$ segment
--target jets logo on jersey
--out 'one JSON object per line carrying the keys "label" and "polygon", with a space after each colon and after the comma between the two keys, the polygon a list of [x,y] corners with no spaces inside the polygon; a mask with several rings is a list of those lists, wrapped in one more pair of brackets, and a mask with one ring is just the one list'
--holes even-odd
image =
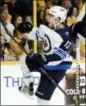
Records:
{"label": "jets logo on jersey", "polygon": [[46,54],[47,53],[52,49],[51,44],[50,38],[46,35],[45,34],[45,38],[43,50]]}
{"label": "jets logo on jersey", "polygon": [[45,49],[48,45],[48,43],[46,39],[44,43],[44,47]]}

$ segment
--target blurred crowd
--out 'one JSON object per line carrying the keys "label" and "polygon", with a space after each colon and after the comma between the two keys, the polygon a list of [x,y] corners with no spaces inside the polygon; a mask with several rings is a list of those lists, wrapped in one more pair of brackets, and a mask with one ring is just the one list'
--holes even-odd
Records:
{"label": "blurred crowd", "polygon": [[[12,50],[10,50],[9,45],[9,41],[10,43],[11,39],[7,31],[8,30],[13,37],[15,37],[15,36],[20,39],[15,39],[19,42],[21,42],[23,38],[23,41],[27,39],[24,35],[25,38],[22,37],[22,33],[20,38],[20,36],[18,36],[18,35],[16,30],[15,30],[21,22],[25,21],[29,21],[29,22],[33,23],[33,0],[0,0],[0,43],[1,41],[0,46],[1,50],[0,51],[0,59],[1,61],[18,60],[15,54],[14,55]],[[85,1],[86,0],[37,0],[37,26],[39,26],[41,24],[46,24],[47,26],[47,17],[46,17],[48,13],[48,11],[51,6],[58,5],[63,7],[67,9],[68,12],[66,21],[65,22],[66,25],[70,27],[70,26],[76,22],[77,17],[79,14],[82,8]],[[2,19],[5,23],[6,28],[2,25],[1,21]],[[82,48],[83,46],[81,48],[82,54],[83,55],[85,55],[83,51],[84,49]],[[7,27],[7,30],[6,29]]]}

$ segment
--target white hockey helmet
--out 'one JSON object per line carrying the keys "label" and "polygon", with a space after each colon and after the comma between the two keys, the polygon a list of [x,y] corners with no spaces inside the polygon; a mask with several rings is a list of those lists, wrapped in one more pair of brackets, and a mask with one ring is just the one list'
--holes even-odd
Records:
{"label": "white hockey helmet", "polygon": [[61,19],[60,22],[64,22],[66,20],[67,14],[67,10],[64,8],[60,6],[54,6],[49,9],[49,13],[51,14],[56,18],[60,17],[59,18]]}

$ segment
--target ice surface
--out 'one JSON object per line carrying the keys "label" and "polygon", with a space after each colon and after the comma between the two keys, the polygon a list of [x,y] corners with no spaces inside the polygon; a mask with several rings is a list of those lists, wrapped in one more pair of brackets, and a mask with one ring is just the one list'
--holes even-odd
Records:
{"label": "ice surface", "polygon": [[[1,68],[1,105],[36,105],[37,103],[37,101],[36,100],[32,100],[28,97],[18,91],[18,86],[22,84],[21,77],[22,77],[22,73],[20,67],[20,65],[18,64],[16,65],[2,65]],[[51,102],[51,105],[62,105],[66,104],[64,102],[64,94],[57,88],[54,93],[52,98],[50,102]],[[64,87],[64,81],[65,80],[61,81],[60,85],[63,89]],[[36,76],[39,76],[39,73],[35,73]],[[36,82],[36,85],[38,80],[37,79],[37,78],[35,78]],[[37,88],[37,84],[36,86],[35,84],[35,89]],[[15,82],[13,81],[17,81],[17,83]]]}

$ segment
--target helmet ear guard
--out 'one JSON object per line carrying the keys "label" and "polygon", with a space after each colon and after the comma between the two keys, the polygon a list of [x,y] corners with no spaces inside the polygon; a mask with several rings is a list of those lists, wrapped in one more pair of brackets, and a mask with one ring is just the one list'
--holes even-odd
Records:
{"label": "helmet ear guard", "polygon": [[23,21],[25,22],[20,23],[17,29],[19,32],[24,33],[28,33],[32,30],[33,26],[33,24],[32,23],[28,21]]}
{"label": "helmet ear guard", "polygon": [[60,17],[56,18],[54,16],[53,24],[55,29],[58,27],[56,26],[60,26],[58,25],[62,22],[60,22],[61,18]]}
{"label": "helmet ear guard", "polygon": [[59,16],[58,18],[54,18],[54,20],[56,23],[61,21],[61,18]]}

